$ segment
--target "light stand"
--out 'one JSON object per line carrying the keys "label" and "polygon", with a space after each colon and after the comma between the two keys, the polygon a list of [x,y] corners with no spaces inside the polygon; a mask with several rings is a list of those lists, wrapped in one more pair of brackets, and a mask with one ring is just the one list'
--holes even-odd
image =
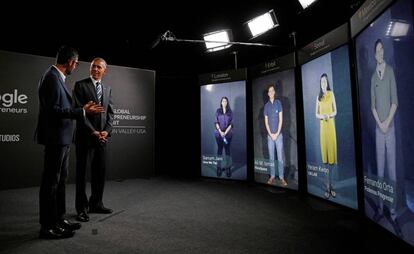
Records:
{"label": "light stand", "polygon": [[235,70],[239,69],[238,68],[237,54],[238,52],[236,51],[234,51],[230,53],[234,55],[235,66]]}
{"label": "light stand", "polygon": [[165,33],[160,36],[162,37],[160,37],[162,41],[173,42],[179,42],[198,43],[224,43],[232,45],[254,46],[265,47],[281,47],[279,46],[273,45],[260,43],[256,43],[238,42],[233,42],[213,41],[202,40],[184,39],[179,39],[170,31],[166,31]]}
{"label": "light stand", "polygon": [[296,46],[297,48],[296,32],[294,31],[290,34],[290,38],[291,37],[293,38],[294,52],[294,62],[295,60],[294,64],[296,67],[297,63],[297,57],[298,59],[297,53]]}

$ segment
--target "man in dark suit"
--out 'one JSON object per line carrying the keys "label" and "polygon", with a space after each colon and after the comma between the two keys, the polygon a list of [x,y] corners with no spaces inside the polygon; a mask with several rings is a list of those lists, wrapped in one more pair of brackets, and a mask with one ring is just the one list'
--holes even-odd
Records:
{"label": "man in dark suit", "polygon": [[83,107],[75,108],[72,107],[72,97],[65,84],[65,80],[66,76],[71,74],[78,64],[78,54],[76,50],[66,46],[64,46],[59,49],[56,59],[56,64],[50,67],[43,75],[39,83],[38,91],[39,101],[39,108],[38,121],[36,133],[37,143],[44,145],[44,168],[39,195],[40,217],[41,228],[39,238],[56,239],[72,237],[75,230],[79,229],[81,225],[78,223],[72,223],[64,218],[66,208],[65,203],[65,183],[68,173],[68,169],[70,148],[73,138],[73,119],[77,119],[81,122],[84,118],[86,113],[99,113],[103,112],[103,108],[93,102],[86,103]]}
{"label": "man in dark suit", "polygon": [[[100,105],[104,108],[105,112],[97,115],[89,115],[84,122],[79,121],[77,122],[75,139],[77,160],[76,165],[76,209],[78,214],[77,220],[83,222],[89,221],[89,217],[88,213],[100,213],[107,214],[112,213],[111,209],[105,207],[102,202],[104,189],[106,165],[106,146],[112,129],[113,119],[112,89],[107,85],[102,83],[102,79],[106,73],[107,65],[104,59],[100,58],[95,58],[90,65],[90,77],[76,82],[73,92],[75,107],[81,107],[89,101],[93,101]],[[91,195],[88,201],[86,193],[86,169],[89,164],[91,165]]]}

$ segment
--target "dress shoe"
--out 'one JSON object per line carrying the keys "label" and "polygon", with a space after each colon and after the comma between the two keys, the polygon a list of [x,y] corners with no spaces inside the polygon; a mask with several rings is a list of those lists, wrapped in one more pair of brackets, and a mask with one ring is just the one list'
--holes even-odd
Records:
{"label": "dress shoe", "polygon": [[41,229],[39,234],[39,238],[44,239],[60,239],[69,238],[74,236],[75,232],[70,230],[64,229],[57,227],[53,227],[55,228],[43,228]]}
{"label": "dress shoe", "polygon": [[76,218],[77,221],[83,222],[87,222],[89,221],[89,217],[87,213],[86,212],[82,212],[78,214]]}
{"label": "dress shoe", "polygon": [[73,223],[67,220],[63,220],[59,222],[58,226],[61,228],[66,229],[72,231],[77,230],[81,228],[81,224],[79,223]]}
{"label": "dress shoe", "polygon": [[94,213],[105,214],[109,214],[113,212],[113,210],[105,207],[103,206],[99,206],[97,207],[90,207],[89,209],[89,213]]}

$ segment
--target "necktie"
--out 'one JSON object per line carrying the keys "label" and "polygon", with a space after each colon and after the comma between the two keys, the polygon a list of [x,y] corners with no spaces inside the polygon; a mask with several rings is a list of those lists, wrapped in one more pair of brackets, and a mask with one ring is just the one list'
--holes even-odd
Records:
{"label": "necktie", "polygon": [[102,101],[102,86],[100,82],[96,82],[96,89],[97,97],[100,104]]}

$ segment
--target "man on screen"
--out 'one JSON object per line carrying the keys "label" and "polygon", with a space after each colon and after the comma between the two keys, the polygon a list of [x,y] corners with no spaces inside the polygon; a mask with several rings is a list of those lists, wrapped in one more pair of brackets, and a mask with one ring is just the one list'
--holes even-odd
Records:
{"label": "man on screen", "polygon": [[47,239],[58,239],[72,237],[75,231],[82,226],[78,223],[72,223],[64,218],[66,209],[65,200],[65,182],[68,175],[68,167],[69,163],[70,147],[73,137],[73,118],[82,121],[85,117],[85,113],[97,114],[103,112],[103,108],[90,100],[81,107],[72,107],[72,97],[65,84],[66,77],[72,73],[78,64],[78,54],[76,50],[66,46],[59,48],[56,59],[56,64],[50,67],[43,75],[39,83],[38,91],[39,101],[39,110],[36,134],[37,143],[44,145],[44,167],[40,189],[39,198],[39,212],[41,228],[39,237]]}
{"label": "man on screen", "polygon": [[[376,68],[371,79],[371,110],[376,123],[375,135],[376,143],[377,174],[379,179],[384,179],[385,173],[385,168],[387,168],[387,175],[388,179],[395,187],[396,179],[396,162],[395,127],[394,118],[398,105],[397,87],[393,68],[387,64],[384,59],[384,44],[379,38],[374,45],[376,63]],[[397,216],[394,203],[389,207],[390,215],[390,222],[398,236],[402,237],[402,233],[397,221]],[[375,212],[373,220],[379,222],[383,217],[383,209],[384,207],[383,200],[379,197],[379,206]]]}
{"label": "man on screen", "polygon": [[282,131],[283,119],[283,113],[281,101],[275,98],[276,93],[274,85],[270,85],[267,89],[269,100],[264,106],[264,110],[265,126],[268,134],[267,138],[268,146],[269,158],[272,164],[271,169],[270,176],[266,184],[273,184],[276,175],[275,170],[275,149],[277,153],[278,173],[278,177],[281,185],[286,186],[288,185],[284,177],[284,160],[283,137]]}
{"label": "man on screen", "polygon": [[[105,75],[107,71],[107,64],[105,60],[101,58],[96,58],[91,62],[90,69],[90,77],[76,82],[73,93],[74,95],[74,103],[78,108],[89,101],[93,101],[103,106],[105,112],[98,115],[89,116],[82,122],[77,122],[75,144],[76,142],[76,155],[77,159],[76,166],[76,200],[77,220],[83,222],[89,221],[89,217],[88,213],[100,213],[107,214],[112,213],[112,210],[104,206],[102,201],[103,197],[105,178],[106,164],[106,146],[112,129],[113,121],[113,114],[112,91],[110,87],[102,82],[102,79]],[[86,169],[89,164],[91,165],[91,195],[88,201],[86,193]]]}

